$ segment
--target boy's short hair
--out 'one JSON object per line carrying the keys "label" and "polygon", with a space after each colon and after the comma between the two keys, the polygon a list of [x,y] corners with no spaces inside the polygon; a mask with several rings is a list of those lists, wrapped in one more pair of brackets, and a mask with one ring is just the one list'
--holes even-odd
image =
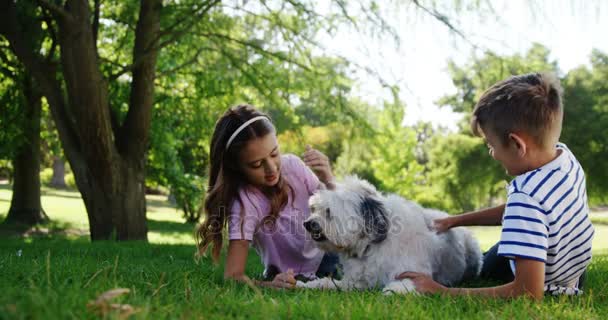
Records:
{"label": "boy's short hair", "polygon": [[508,144],[510,132],[523,132],[531,136],[538,145],[542,147],[558,142],[563,116],[562,89],[558,79],[554,75],[547,73],[532,73],[511,77],[495,84],[483,93],[474,109],[471,121],[471,127],[474,134],[482,137],[482,131],[490,130],[499,137],[504,145]]}

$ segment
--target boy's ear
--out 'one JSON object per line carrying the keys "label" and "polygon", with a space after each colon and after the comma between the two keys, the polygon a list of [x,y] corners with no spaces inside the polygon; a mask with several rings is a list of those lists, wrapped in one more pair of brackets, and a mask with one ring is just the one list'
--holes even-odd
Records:
{"label": "boy's ear", "polygon": [[518,155],[521,157],[525,156],[525,155],[527,151],[527,144],[525,140],[522,136],[516,133],[510,133],[509,135],[509,139],[511,139],[516,147],[518,152]]}

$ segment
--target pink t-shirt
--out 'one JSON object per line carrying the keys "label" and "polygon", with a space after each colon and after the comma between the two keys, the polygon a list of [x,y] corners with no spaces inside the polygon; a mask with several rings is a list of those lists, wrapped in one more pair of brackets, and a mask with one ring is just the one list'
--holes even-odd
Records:
{"label": "pink t-shirt", "polygon": [[302,274],[308,277],[313,276],[317,270],[323,256],[324,252],[317,248],[314,242],[304,228],[303,223],[310,214],[308,203],[308,198],[320,187],[320,182],[313,172],[295,155],[287,154],[281,156],[281,173],[293,190],[293,195],[289,192],[288,202],[281,211],[275,223],[274,228],[262,227],[261,220],[270,213],[270,203],[267,197],[259,190],[251,186],[240,188],[239,195],[245,209],[241,211],[241,203],[237,200],[233,200],[229,222],[229,240],[250,240],[266,267],[274,264],[282,273],[291,268],[297,274]]}

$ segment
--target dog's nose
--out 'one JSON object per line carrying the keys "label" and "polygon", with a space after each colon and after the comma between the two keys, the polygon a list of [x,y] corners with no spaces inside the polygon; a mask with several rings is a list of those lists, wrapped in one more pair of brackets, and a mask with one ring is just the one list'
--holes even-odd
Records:
{"label": "dog's nose", "polygon": [[304,222],[304,226],[307,231],[311,233],[321,233],[321,227],[316,221],[312,220],[308,221],[306,221]]}

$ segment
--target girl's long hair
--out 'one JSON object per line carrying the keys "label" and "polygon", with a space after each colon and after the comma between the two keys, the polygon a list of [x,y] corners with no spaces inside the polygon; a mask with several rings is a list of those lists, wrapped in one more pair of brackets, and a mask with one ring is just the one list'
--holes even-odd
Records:
{"label": "girl's long hair", "polygon": [[[275,131],[270,119],[254,121],[238,134],[226,150],[226,145],[230,137],[243,123],[256,116],[268,116],[249,105],[239,105],[230,109],[217,121],[210,145],[210,162],[208,191],[204,202],[205,220],[196,230],[196,241],[198,249],[197,256],[203,255],[211,244],[213,245],[212,254],[213,261],[218,262],[223,242],[223,233],[229,217],[234,200],[241,202],[241,215],[243,215],[243,203],[239,196],[239,189],[248,184],[239,168],[239,154],[242,149],[250,140],[262,137]],[[263,221],[264,225],[269,221],[274,224],[279,213],[288,202],[288,194],[291,189],[281,172],[279,182],[274,186],[261,191],[270,199],[270,211]]]}

